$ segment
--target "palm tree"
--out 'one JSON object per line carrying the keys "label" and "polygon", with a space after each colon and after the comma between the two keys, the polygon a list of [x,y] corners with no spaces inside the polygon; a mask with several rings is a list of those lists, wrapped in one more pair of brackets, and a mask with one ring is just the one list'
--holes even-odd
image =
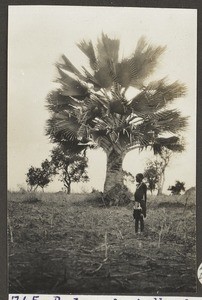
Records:
{"label": "palm tree", "polygon": [[[119,59],[119,40],[110,38],[103,33],[95,48],[91,42],[82,41],[77,45],[88,58],[90,71],[84,66],[80,72],[63,54],[61,62],[56,64],[59,75],[56,81],[60,83],[59,88],[51,92],[47,97],[48,107],[51,115],[47,123],[46,133],[54,143],[58,143],[64,147],[70,152],[81,152],[88,147],[93,148],[100,147],[105,151],[107,158],[107,169],[104,189],[105,193],[118,184],[123,185],[122,163],[125,156],[128,152],[134,149],[142,150],[148,148],[153,149],[154,154],[160,153],[165,148],[174,150],[180,146],[180,132],[186,128],[187,118],[182,116],[179,110],[167,108],[175,99],[185,95],[187,87],[177,81],[173,83],[167,83],[165,78],[157,81],[148,82],[148,78],[156,68],[158,59],[165,50],[165,47],[149,45],[143,37],[138,41],[134,54],[127,58]],[[127,97],[127,90],[132,86],[135,92],[132,98]]]}

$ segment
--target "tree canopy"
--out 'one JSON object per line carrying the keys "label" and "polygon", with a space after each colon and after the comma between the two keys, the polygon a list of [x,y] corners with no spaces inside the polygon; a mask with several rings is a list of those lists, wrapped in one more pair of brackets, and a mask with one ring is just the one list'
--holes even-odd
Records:
{"label": "tree canopy", "polygon": [[169,186],[168,190],[170,190],[172,195],[180,195],[181,191],[185,191],[185,184],[184,182],[180,182],[178,179],[175,183],[175,185],[171,186]]}
{"label": "tree canopy", "polygon": [[43,190],[51,181],[52,180],[52,176],[55,175],[54,169],[52,167],[49,161],[46,159],[41,163],[41,167],[35,167],[31,166],[29,169],[27,174],[26,175],[26,181],[30,188],[30,190],[35,190],[39,187]]}
{"label": "tree canopy", "polygon": [[81,154],[69,155],[64,149],[59,146],[52,148],[51,155],[51,160],[50,162],[55,171],[55,173],[59,174],[60,178],[60,180],[63,184],[68,194],[69,193],[71,192],[71,183],[76,182],[76,183],[81,182],[85,182],[89,180],[89,178],[87,174],[87,170],[88,165],[86,156]]}

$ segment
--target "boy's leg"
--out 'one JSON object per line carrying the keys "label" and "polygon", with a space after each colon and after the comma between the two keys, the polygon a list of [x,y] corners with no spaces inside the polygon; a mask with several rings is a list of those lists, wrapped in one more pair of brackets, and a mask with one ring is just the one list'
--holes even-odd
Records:
{"label": "boy's leg", "polygon": [[140,204],[141,204],[142,212],[145,218],[146,218],[146,204],[144,200],[142,200]]}
{"label": "boy's leg", "polygon": [[136,218],[136,212],[134,208],[133,213],[133,217],[135,221]]}
{"label": "boy's leg", "polygon": [[138,231],[138,227],[139,221],[137,217],[135,220],[135,233],[139,232]]}
{"label": "boy's leg", "polygon": [[140,227],[141,233],[144,229],[144,219],[142,215],[140,218]]}

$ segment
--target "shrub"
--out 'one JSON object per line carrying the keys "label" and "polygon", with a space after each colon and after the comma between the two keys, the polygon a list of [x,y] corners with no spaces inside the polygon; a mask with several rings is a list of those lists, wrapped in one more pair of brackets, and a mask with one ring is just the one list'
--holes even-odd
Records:
{"label": "shrub", "polygon": [[25,197],[24,198],[23,202],[26,203],[31,203],[29,204],[37,203],[41,201],[41,197],[39,197],[39,195],[35,193],[27,193]]}
{"label": "shrub", "polygon": [[107,206],[118,205],[127,205],[131,200],[132,194],[128,189],[126,186],[123,186],[119,184],[116,184],[115,186],[111,188],[108,192],[104,194],[104,199],[105,203]]}

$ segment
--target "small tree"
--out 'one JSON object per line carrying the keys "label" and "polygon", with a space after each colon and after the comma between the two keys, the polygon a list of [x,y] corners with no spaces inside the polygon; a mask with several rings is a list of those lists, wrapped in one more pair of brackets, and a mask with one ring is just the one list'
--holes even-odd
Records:
{"label": "small tree", "polygon": [[85,182],[89,180],[89,178],[86,171],[87,165],[87,159],[85,155],[86,154],[72,155],[71,155],[61,147],[57,146],[52,150],[51,155],[51,163],[56,173],[60,175],[60,181],[63,183],[67,193],[70,194],[71,190],[71,183],[74,182]]}
{"label": "small tree", "polygon": [[181,191],[185,191],[185,183],[183,182],[181,182],[177,180],[174,186],[169,186],[168,190],[170,190],[172,195],[180,195]]}
{"label": "small tree", "polygon": [[148,185],[148,189],[149,189],[151,193],[156,189],[157,189],[157,184],[159,180],[159,170],[158,166],[157,161],[151,162],[153,161],[149,161],[147,164],[147,166],[144,173],[144,176],[146,180]]}
{"label": "small tree", "polygon": [[26,175],[26,181],[30,188],[30,191],[34,190],[35,191],[38,187],[42,188],[43,191],[44,189],[44,187],[48,186],[48,185],[51,181],[54,174],[54,171],[51,166],[50,162],[47,159],[41,163],[41,168],[37,168],[32,166],[30,167],[27,174]]}
{"label": "small tree", "polygon": [[177,146],[176,144],[172,151],[168,149],[164,148],[159,154],[157,159],[158,173],[158,177],[159,175],[157,186],[158,184],[158,195],[161,195],[162,193],[163,188],[165,180],[165,171],[168,166],[169,166],[170,160],[174,152],[182,152],[184,149],[184,145],[181,143],[180,142]]}
{"label": "small tree", "polygon": [[171,159],[175,152],[176,153],[181,153],[184,149],[185,147],[183,139],[178,144],[174,145],[172,150],[167,149],[165,148],[160,151],[156,156],[156,158],[154,161],[150,160],[147,164],[147,166],[145,170],[145,176],[147,179],[147,181],[150,186],[150,192],[152,187],[153,190],[156,189],[158,190],[158,195],[161,195],[162,193],[163,188],[165,180],[165,173],[166,169],[169,165]]}

